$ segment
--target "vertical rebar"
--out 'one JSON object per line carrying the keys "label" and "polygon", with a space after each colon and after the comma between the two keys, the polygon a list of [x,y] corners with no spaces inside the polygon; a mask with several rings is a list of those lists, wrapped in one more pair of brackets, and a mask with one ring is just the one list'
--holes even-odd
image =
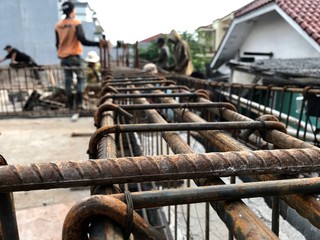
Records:
{"label": "vertical rebar", "polygon": [[[1,231],[2,239],[5,240],[19,240],[19,235],[17,222],[15,210],[14,201],[12,192],[8,192],[10,193],[0,193],[0,213]],[[7,165],[7,163],[5,159],[0,154],[0,165]]]}

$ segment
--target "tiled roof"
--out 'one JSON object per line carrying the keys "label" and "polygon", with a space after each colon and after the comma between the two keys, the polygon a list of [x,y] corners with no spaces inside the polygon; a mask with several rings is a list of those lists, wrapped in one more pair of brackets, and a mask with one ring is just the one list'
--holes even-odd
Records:
{"label": "tiled roof", "polygon": [[296,22],[297,22],[304,31],[309,35],[320,45],[320,10],[319,3],[320,5],[320,0],[256,0],[252,2],[241,8],[235,12],[235,17],[239,17],[255,10],[268,4],[273,3],[277,4],[282,10]]}
{"label": "tiled roof", "polygon": [[155,35],[141,41],[139,42],[142,43],[148,43],[154,41],[156,41],[158,38],[163,37],[164,37],[164,34],[160,33],[156,35]]}
{"label": "tiled roof", "polygon": [[[274,83],[278,85],[284,84],[288,85],[314,86],[319,86],[320,69],[318,67],[320,63],[320,58],[299,58],[295,59],[271,59],[259,60],[252,62],[243,62],[236,60],[232,60],[227,63],[234,68],[245,72],[252,73],[268,78],[268,80],[265,79],[265,84],[270,84]],[[272,82],[271,78],[275,80],[275,82]]]}

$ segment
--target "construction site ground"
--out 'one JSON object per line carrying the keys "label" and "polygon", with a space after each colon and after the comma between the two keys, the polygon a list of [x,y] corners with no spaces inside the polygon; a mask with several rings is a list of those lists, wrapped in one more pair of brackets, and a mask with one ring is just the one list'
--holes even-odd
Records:
{"label": "construction site ground", "polygon": [[[92,117],[80,117],[74,122],[71,117],[63,117],[65,118],[7,119],[0,120],[0,154],[7,160],[8,164],[20,164],[63,161],[70,160],[84,160],[88,159],[87,151],[90,136],[72,137],[72,133],[93,133],[95,130]],[[19,234],[21,240],[56,240],[61,239],[61,232],[64,219],[67,213],[74,203],[90,195],[89,187],[82,188],[41,190],[21,192],[15,192],[14,196],[18,226]]]}

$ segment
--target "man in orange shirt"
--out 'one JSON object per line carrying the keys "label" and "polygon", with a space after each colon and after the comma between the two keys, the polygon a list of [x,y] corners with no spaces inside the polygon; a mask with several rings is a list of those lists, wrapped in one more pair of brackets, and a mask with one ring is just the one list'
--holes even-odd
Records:
{"label": "man in orange shirt", "polygon": [[85,38],[84,32],[80,20],[76,19],[76,14],[74,4],[68,1],[62,4],[62,10],[66,17],[58,22],[55,27],[56,39],[56,44],[58,56],[61,61],[61,65],[64,69],[65,79],[65,88],[67,96],[67,100],[66,105],[70,110],[73,108],[74,98],[73,100],[72,88],[73,74],[75,73],[77,77],[77,82],[75,100],[77,109],[81,109],[83,105],[83,94],[85,86],[86,79],[85,74],[85,67],[83,59],[81,57],[82,51],[83,53],[82,45],[87,46],[107,46],[107,40],[102,40],[99,42],[90,41]]}

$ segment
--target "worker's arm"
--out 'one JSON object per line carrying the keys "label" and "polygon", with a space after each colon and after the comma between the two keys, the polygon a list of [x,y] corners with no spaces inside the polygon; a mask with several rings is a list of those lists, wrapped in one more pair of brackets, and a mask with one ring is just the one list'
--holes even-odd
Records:
{"label": "worker's arm", "polygon": [[99,42],[91,41],[86,39],[85,36],[83,29],[81,24],[80,24],[76,26],[76,34],[79,41],[85,46],[99,46]]}
{"label": "worker's arm", "polygon": [[0,58],[0,63],[4,62],[6,59],[6,57],[5,57],[1,59]]}
{"label": "worker's arm", "polygon": [[11,59],[11,63],[14,63],[16,58],[17,53],[15,51],[12,55]]}
{"label": "worker's arm", "polygon": [[99,47],[99,46],[103,47],[107,47],[108,46],[108,42],[104,39],[101,39],[100,42],[91,41],[86,39],[85,36],[83,29],[81,24],[80,24],[76,26],[76,32],[78,40],[85,46],[95,46]]}
{"label": "worker's arm", "polygon": [[59,36],[57,31],[55,31],[56,41],[56,49],[58,49],[59,45]]}

